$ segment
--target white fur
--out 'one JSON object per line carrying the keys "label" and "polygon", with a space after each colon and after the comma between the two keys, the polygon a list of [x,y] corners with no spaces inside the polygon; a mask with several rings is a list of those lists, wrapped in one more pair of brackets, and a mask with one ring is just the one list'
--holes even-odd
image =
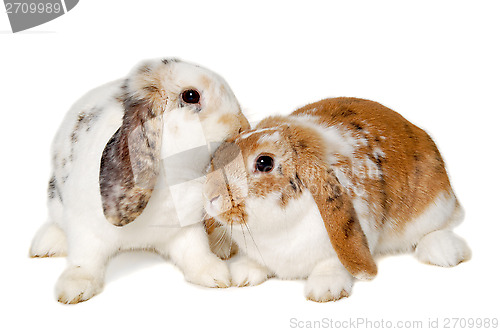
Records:
{"label": "white fur", "polygon": [[250,258],[264,266],[268,267],[277,277],[284,279],[303,279],[308,277],[316,265],[321,261],[336,255],[331,245],[318,209],[311,195],[306,189],[299,199],[290,201],[285,209],[276,209],[276,204],[280,204],[273,198],[247,198],[246,202],[248,214],[247,225],[248,227],[233,225],[231,234],[239,249],[247,254]]}
{"label": "white fur", "polygon": [[37,233],[35,237],[32,242],[32,245],[30,249],[30,257],[42,257],[65,256],[67,252],[67,248],[66,237],[64,233],[59,226],[53,223],[45,223]]}
{"label": "white fur", "polygon": [[268,198],[262,199],[248,198],[246,202],[248,213],[247,228],[243,226],[239,227],[233,226],[231,231],[226,224],[227,232],[231,232],[233,239],[237,244],[239,248],[248,258],[237,256],[230,263],[230,268],[233,284],[238,286],[255,285],[260,284],[269,276],[274,275],[281,279],[308,279],[305,290],[306,297],[318,302],[336,300],[351,293],[353,278],[341,264],[331,244],[321,216],[312,196],[308,190],[304,190],[303,194],[296,200],[290,201],[285,209],[276,209],[277,198]]}
{"label": "white fur", "polygon": [[[353,278],[339,261],[328,237],[322,218],[311,194],[305,189],[299,199],[290,201],[285,209],[277,208],[279,197],[257,198],[247,198],[248,227],[226,226],[226,233],[230,231],[241,252],[248,256],[248,260],[236,257],[236,262],[230,266],[233,283],[238,286],[259,284],[269,276],[274,275],[282,279],[307,279],[305,294],[307,298],[319,302],[337,300],[351,294]],[[420,261],[442,266],[453,266],[470,258],[470,250],[465,242],[450,230],[439,231],[444,227],[454,227],[459,221],[460,213],[456,211],[456,199],[443,192],[416,220],[408,222],[409,225],[403,234],[396,234],[390,226],[380,230],[375,227],[370,215],[367,203],[361,199],[354,199],[353,204],[372,253],[376,254],[410,249],[418,242],[416,254]],[[360,275],[357,279],[365,279]]]}
{"label": "white fur", "polygon": [[386,157],[385,156],[385,154],[380,148],[376,147],[374,149],[373,147],[373,151],[374,157],[377,159]]}
{"label": "white fur", "polygon": [[[63,244],[67,238],[68,266],[57,283],[56,296],[63,303],[73,303],[86,300],[102,290],[105,267],[108,259],[120,250],[135,249],[153,249],[171,260],[180,267],[188,281],[210,287],[227,287],[230,283],[228,267],[210,251],[203,224],[199,222],[185,227],[180,227],[171,193],[168,186],[162,183],[166,177],[160,176],[148,205],[137,219],[124,227],[116,227],[106,220],[102,209],[99,182],[100,161],[104,147],[112,136],[121,125],[124,112],[121,103],[116,100],[124,80],[118,80],[91,91],[73,105],[67,114],[55,138],[52,149],[55,176],[63,203],[56,199],[49,199],[49,224],[40,229],[32,244],[31,251],[32,256],[62,255],[66,250]],[[184,89],[194,87],[205,93],[203,103],[217,103],[217,110],[202,120],[185,109],[180,110],[174,101],[165,112],[163,157],[179,151],[175,143],[184,142],[189,147],[198,145],[202,142],[217,142],[240,129],[225,125],[217,120],[223,115],[241,115],[238,102],[223,79],[208,70],[182,62],[171,63],[171,80],[163,82],[169,95],[178,96]],[[202,181],[195,181],[183,189],[192,192],[191,199],[184,200],[194,217],[201,222],[203,206],[201,196]],[[96,117],[87,130],[80,130],[76,144],[70,141],[79,114],[95,112]],[[203,76],[210,80],[211,88],[200,86]],[[202,127],[203,131],[189,130],[197,126]],[[197,162],[208,162],[208,154],[205,159]]]}
{"label": "white fur", "polygon": [[403,231],[393,229],[395,224],[400,222],[395,220],[388,220],[382,229],[375,252],[380,253],[404,251],[411,250],[425,235],[437,230],[446,229],[451,229],[463,220],[463,213],[462,208],[458,205],[455,197],[452,193],[442,192],[429,205],[416,219],[406,223],[407,225]]}
{"label": "white fur", "polygon": [[470,259],[471,255],[471,250],[463,239],[459,237],[450,230],[440,230],[429,233],[418,242],[416,249],[416,256],[421,262],[446,267],[450,267],[455,266],[459,263]]}
{"label": "white fur", "polygon": [[306,283],[304,292],[306,297],[307,298],[316,302],[325,302],[338,300],[351,294],[354,279],[346,269],[342,265],[339,260],[335,258],[331,258],[323,261],[315,266],[315,267],[309,276]]}
{"label": "white fur", "polygon": [[[301,122],[308,122],[312,121],[316,122],[320,119],[318,116],[309,114],[301,114],[299,115],[290,115],[289,118],[297,120]],[[313,112],[317,111],[316,108],[313,108],[308,110],[311,112]]]}
{"label": "white fur", "polygon": [[258,263],[254,260],[245,255],[239,255],[230,261],[229,266],[231,276],[231,282],[233,286],[241,287],[257,285],[265,281],[272,273],[268,268]]}
{"label": "white fur", "polygon": [[241,135],[238,139],[245,139],[251,136],[251,135],[267,131],[274,131],[277,129],[273,127],[269,128],[265,128],[261,129],[253,130]]}

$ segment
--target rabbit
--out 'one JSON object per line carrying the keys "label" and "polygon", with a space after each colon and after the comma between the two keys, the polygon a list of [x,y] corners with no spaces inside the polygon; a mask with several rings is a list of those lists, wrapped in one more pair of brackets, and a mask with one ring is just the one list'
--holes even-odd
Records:
{"label": "rabbit", "polygon": [[373,257],[377,255],[414,250],[419,261],[440,266],[454,266],[471,258],[471,251],[465,241],[452,231],[463,220],[464,212],[451,187],[443,159],[430,136],[397,113],[375,101],[342,97],[322,100],[300,108],[288,116],[272,116],[264,119],[253,129],[231,137],[214,153],[204,189],[204,205],[208,216],[206,223],[213,237],[227,243],[221,251],[227,258],[237,245],[239,253],[228,262],[234,286],[256,285],[273,276],[283,279],[306,279],[305,295],[308,300],[319,302],[335,301],[350,296],[354,279],[369,280],[377,275],[377,266]]}
{"label": "rabbit", "polygon": [[123,250],[152,250],[168,258],[182,270],[187,282],[210,287],[226,287],[230,285],[230,275],[227,265],[211,252],[203,222],[202,173],[210,161],[211,151],[226,138],[248,128],[249,124],[229,86],[222,77],[207,69],[176,59],[155,59],[144,61],[135,66],[127,77],[104,85],[89,92],[73,105],[65,117],[52,145],[52,175],[49,182],[48,195],[49,218],[34,237],[30,250],[30,257],[67,256],[68,265],[57,282],[55,289],[57,301],[64,303],[76,303],[87,300],[102,291],[106,266],[110,257]]}

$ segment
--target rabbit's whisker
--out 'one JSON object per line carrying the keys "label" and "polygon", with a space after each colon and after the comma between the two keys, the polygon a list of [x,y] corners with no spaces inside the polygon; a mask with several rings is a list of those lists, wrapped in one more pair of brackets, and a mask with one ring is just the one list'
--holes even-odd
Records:
{"label": "rabbit's whisker", "polygon": [[248,252],[247,244],[246,239],[245,232],[242,224],[240,224],[241,229],[245,245],[245,252]]}
{"label": "rabbit's whisker", "polygon": [[232,237],[233,239],[232,234],[233,224],[231,221],[230,228],[230,240],[231,238],[230,244],[229,251],[231,254],[232,250],[232,243],[233,245]]}
{"label": "rabbit's whisker", "polygon": [[226,228],[222,227],[222,231],[219,237],[214,245],[214,249],[221,249],[225,243],[226,239],[226,235],[227,231]]}
{"label": "rabbit's whisker", "polygon": [[261,252],[258,247],[251,231],[249,226],[245,221],[244,223],[252,240],[257,251],[258,252],[263,264],[263,265],[267,267],[267,264],[266,264],[264,259],[261,253]]}

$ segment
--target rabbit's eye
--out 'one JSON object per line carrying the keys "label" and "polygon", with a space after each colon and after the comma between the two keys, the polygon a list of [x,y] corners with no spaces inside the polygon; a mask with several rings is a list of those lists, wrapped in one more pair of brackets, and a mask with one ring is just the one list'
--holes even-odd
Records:
{"label": "rabbit's eye", "polygon": [[274,159],[270,156],[266,155],[262,155],[258,157],[257,158],[255,162],[255,171],[257,172],[268,173],[272,171],[274,167]]}
{"label": "rabbit's eye", "polygon": [[181,96],[183,101],[184,102],[188,104],[198,104],[200,100],[200,95],[198,91],[191,89],[189,90],[185,90],[182,94]]}

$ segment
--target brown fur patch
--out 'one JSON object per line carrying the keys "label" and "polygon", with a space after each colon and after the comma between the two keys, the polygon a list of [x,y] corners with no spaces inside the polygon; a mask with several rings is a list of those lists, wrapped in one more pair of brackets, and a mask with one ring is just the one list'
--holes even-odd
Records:
{"label": "brown fur patch", "polygon": [[241,112],[237,114],[238,115],[228,113],[222,115],[218,118],[218,122],[225,126],[227,128],[239,128],[239,132],[250,129],[250,125],[248,121],[244,115]]}
{"label": "brown fur patch", "polygon": [[211,89],[212,87],[213,80],[206,76],[202,76],[201,79],[201,84],[207,89]]}
{"label": "brown fur patch", "polygon": [[213,218],[206,218],[204,221],[205,231],[206,229],[207,234],[212,234],[217,228],[221,226],[222,225]]}
{"label": "brown fur patch", "polygon": [[[382,175],[380,179],[366,179],[363,184],[370,197],[371,203],[375,203],[373,211],[379,224],[383,224],[386,219],[390,219],[396,223],[397,229],[403,230],[406,223],[418,216],[439,193],[452,189],[440,154],[430,136],[421,129],[412,124],[399,114],[380,104],[369,100],[342,97],[323,100],[306,106],[295,111],[291,115],[312,115],[317,117],[320,124],[330,126],[350,127],[357,131],[365,130],[363,133],[358,132],[355,137],[365,139],[368,144],[359,148],[355,154],[360,157],[370,156],[377,165]],[[378,159],[374,157],[374,149],[380,149],[385,157]]]}

